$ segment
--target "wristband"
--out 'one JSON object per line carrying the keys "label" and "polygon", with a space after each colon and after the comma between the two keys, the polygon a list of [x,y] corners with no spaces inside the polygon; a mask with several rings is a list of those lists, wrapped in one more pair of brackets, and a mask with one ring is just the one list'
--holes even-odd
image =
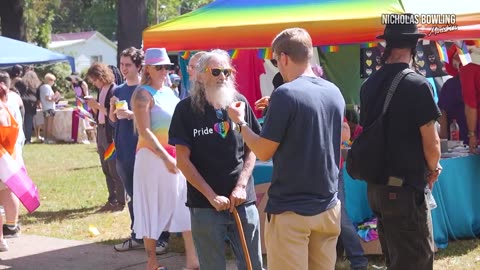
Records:
{"label": "wristband", "polygon": [[243,121],[239,123],[236,123],[236,126],[239,133],[241,133],[243,125],[244,126],[248,126],[247,122]]}

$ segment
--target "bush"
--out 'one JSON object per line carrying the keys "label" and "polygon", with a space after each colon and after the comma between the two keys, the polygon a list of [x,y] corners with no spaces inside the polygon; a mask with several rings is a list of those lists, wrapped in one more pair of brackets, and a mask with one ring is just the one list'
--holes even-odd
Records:
{"label": "bush", "polygon": [[68,82],[65,78],[71,74],[71,69],[69,64],[65,62],[59,62],[59,63],[44,65],[35,67],[35,71],[42,82],[44,77],[47,73],[51,73],[56,76],[57,79],[55,85],[52,87],[54,91],[59,91],[67,99],[70,97],[74,97],[75,95],[71,86],[70,82]]}

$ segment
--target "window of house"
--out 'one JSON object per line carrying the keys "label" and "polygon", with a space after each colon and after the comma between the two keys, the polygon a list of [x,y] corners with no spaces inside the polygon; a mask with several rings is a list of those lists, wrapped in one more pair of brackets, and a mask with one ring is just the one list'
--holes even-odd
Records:
{"label": "window of house", "polygon": [[102,62],[102,56],[100,55],[95,55],[90,57],[91,64],[98,62]]}

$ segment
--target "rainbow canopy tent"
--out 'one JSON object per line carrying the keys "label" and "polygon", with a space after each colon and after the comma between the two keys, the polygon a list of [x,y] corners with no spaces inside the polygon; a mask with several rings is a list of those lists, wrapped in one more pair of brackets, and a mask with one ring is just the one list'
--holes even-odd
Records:
{"label": "rainbow canopy tent", "polygon": [[[171,51],[207,50],[214,48],[230,49],[243,48],[261,48],[270,47],[271,42],[275,35],[286,28],[293,27],[301,27],[307,29],[312,37],[315,46],[359,43],[373,41],[377,35],[381,33],[384,27],[381,22],[381,14],[406,12],[415,13],[455,13],[458,30],[428,37],[432,39],[455,39],[478,38],[480,30],[480,11],[473,12],[471,0],[458,0],[453,3],[444,0],[342,0],[217,0],[212,3],[194,11],[169,21],[148,28],[143,32],[144,48],[157,47],[164,47]],[[431,30],[431,26],[425,25],[421,30],[427,33]]]}
{"label": "rainbow canopy tent", "polygon": [[0,67],[11,66],[17,64],[39,64],[44,63],[64,61],[68,61],[73,71],[75,71],[74,57],[67,56],[56,52],[54,52],[46,49],[32,44],[0,36]]}

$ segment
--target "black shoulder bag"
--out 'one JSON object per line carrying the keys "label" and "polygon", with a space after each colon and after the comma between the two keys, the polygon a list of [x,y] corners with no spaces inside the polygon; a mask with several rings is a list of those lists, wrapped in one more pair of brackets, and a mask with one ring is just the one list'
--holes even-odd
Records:
{"label": "black shoulder bag", "polygon": [[363,131],[354,141],[348,153],[346,161],[346,168],[349,175],[354,179],[363,180],[368,183],[381,184],[385,184],[386,180],[382,177],[385,169],[386,157],[386,141],[387,136],[385,128],[385,121],[387,121],[386,113],[388,109],[391,100],[401,80],[407,75],[415,72],[412,70],[407,68],[398,73],[393,80],[386,97],[382,112],[378,118],[370,125],[362,130]]}

